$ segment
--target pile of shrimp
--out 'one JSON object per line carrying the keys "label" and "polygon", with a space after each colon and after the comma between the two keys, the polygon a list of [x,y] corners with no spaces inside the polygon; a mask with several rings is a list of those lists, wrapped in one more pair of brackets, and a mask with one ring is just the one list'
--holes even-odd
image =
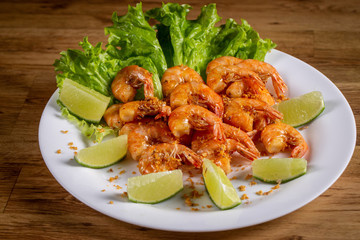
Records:
{"label": "pile of shrimp", "polygon": [[[174,170],[186,164],[197,168],[201,168],[203,158],[211,159],[215,164],[223,169],[226,174],[231,172],[231,160],[234,154],[238,154],[251,161],[260,157],[259,145],[266,150],[267,155],[286,151],[290,151],[291,157],[303,157],[308,150],[308,146],[301,134],[294,128],[281,122],[283,115],[271,106],[276,102],[286,99],[287,86],[275,68],[267,63],[251,59],[243,60],[235,57],[225,56],[213,60],[207,66],[206,72],[207,78],[206,83],[195,70],[183,65],[172,67],[166,70],[161,79],[164,100],[154,97],[154,89],[152,75],[145,69],[135,65],[126,67],[119,71],[112,83],[111,87],[114,97],[122,102],[109,107],[104,114],[104,119],[110,127],[118,130],[119,135],[128,134],[128,152],[133,159],[138,162],[138,167],[141,174]],[[142,86],[144,90],[144,100],[136,101],[134,99],[137,90]],[[275,97],[267,90],[266,83],[271,78]]]}

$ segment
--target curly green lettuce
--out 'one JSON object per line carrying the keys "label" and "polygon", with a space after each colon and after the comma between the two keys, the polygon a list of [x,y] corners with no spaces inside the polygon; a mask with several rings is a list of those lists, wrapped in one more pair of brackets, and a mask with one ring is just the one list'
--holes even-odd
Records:
{"label": "curly green lettuce", "polygon": [[56,76],[57,84],[58,88],[62,89],[62,84],[65,79],[68,78],[94,90],[106,96],[112,96],[110,85],[114,77],[121,68],[121,61],[111,57],[106,51],[102,49],[102,43],[92,46],[89,42],[86,36],[83,41],[79,43],[83,50],[73,49],[69,49],[60,53],[61,57],[55,61],[54,65],[55,67],[55,71],[59,73]]}
{"label": "curly green lettuce", "polygon": [[166,60],[156,35],[156,31],[152,28],[146,19],[142,10],[142,4],[140,3],[133,7],[129,6],[128,13],[119,17],[115,11],[112,16],[113,26],[107,27],[105,29],[105,34],[109,36],[108,41],[109,43],[107,47],[113,52],[113,57],[124,60],[134,57],[140,57],[147,58],[152,61],[157,70],[157,74],[160,78],[167,68]]}
{"label": "curly green lettuce", "polygon": [[144,14],[149,18],[153,18],[160,22],[156,27],[158,31],[158,37],[167,61],[168,67],[184,64],[198,71],[205,80],[206,78],[205,70],[208,63],[215,58],[222,56],[233,56],[245,59],[252,58],[263,61],[267,52],[276,46],[270,39],[261,39],[256,31],[243,19],[241,25],[237,24],[233,19],[228,19],[225,24],[218,27],[214,25],[222,19],[217,15],[216,4],[210,4],[201,8],[201,13],[196,20],[188,20],[187,15],[192,6],[186,4],[169,3],[163,4],[161,8],[155,8],[148,11]]}

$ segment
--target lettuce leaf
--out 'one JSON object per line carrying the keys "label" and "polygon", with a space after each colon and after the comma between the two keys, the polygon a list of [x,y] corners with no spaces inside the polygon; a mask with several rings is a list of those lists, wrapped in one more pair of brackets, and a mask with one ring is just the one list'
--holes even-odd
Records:
{"label": "lettuce leaf", "polygon": [[124,60],[133,57],[137,57],[141,56],[145,58],[149,58],[153,63],[157,69],[158,77],[161,77],[167,68],[166,60],[156,35],[155,31],[146,20],[142,8],[141,2],[134,7],[128,6],[128,13],[123,16],[118,16],[115,11],[112,16],[113,26],[107,27],[105,29],[105,34],[110,36],[108,37],[109,46],[114,54],[114,57]]}
{"label": "lettuce leaf", "polygon": [[271,40],[267,39],[264,40],[260,38],[258,33],[243,19],[241,25],[237,24],[233,19],[228,19],[224,25],[217,27],[214,25],[222,19],[217,15],[216,4],[210,4],[202,8],[199,17],[195,20],[188,20],[187,15],[191,7],[187,4],[182,5],[175,3],[163,4],[161,8],[155,8],[148,11],[144,14],[149,18],[153,18],[160,22],[156,27],[158,31],[158,37],[163,50],[169,67],[181,64],[186,65],[198,71],[205,80],[206,78],[205,70],[208,63],[215,58],[222,56],[236,56],[244,59],[251,58],[257,59],[263,61],[267,52],[276,46]]}
{"label": "lettuce leaf", "polygon": [[56,75],[57,85],[61,90],[63,80],[68,78],[101,93],[106,96],[112,96],[110,85],[114,77],[121,68],[121,61],[110,57],[102,47],[102,43],[98,43],[96,46],[92,46],[89,42],[87,37],[79,44],[83,49],[83,51],[75,49],[69,49],[60,53],[61,57],[54,62],[55,72],[61,72]]}
{"label": "lettuce leaf", "polygon": [[[220,30],[214,26],[221,18],[217,15],[216,4],[211,4],[203,7],[199,16],[196,20],[187,20],[187,15],[191,7],[185,4],[181,5],[173,3],[162,4],[162,8],[155,8],[146,12],[146,17],[155,19],[162,23],[157,26],[159,39],[161,46],[166,49],[164,52],[168,61],[168,67],[182,64],[194,69],[200,73],[204,72],[205,67],[209,61],[211,53],[210,45],[212,40]],[[167,34],[170,38],[170,41],[165,37]]]}

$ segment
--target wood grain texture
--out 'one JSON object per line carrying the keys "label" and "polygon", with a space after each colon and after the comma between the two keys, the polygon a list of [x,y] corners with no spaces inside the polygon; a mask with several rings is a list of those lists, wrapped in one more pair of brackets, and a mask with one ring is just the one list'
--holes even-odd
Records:
{"label": "wood grain texture", "polygon": [[[89,36],[90,43],[107,42],[102,28],[111,25],[111,12],[126,13],[128,3],[134,5],[136,1],[114,1],[110,0],[94,1],[27,1],[21,0],[11,1],[2,0],[0,4],[0,208],[0,239],[196,239],[360,239],[360,194],[359,190],[360,178],[360,135],[357,133],[357,144],[350,163],[340,178],[323,194],[308,204],[294,212],[269,222],[246,228],[214,233],[178,233],[154,230],[133,225],[110,218],[88,207],[73,197],[58,184],[46,167],[39,150],[38,141],[38,126],[42,111],[46,103],[56,88],[54,69],[52,65],[55,59],[59,57],[59,52],[68,48],[79,48],[78,44],[84,36]],[[354,113],[358,132],[360,124],[360,31],[360,2],[356,0],[328,1],[324,0],[306,1],[292,1],[288,0],[272,1],[249,0],[237,1],[225,0],[217,3],[218,13],[224,20],[231,17],[238,21],[242,18],[246,19],[260,34],[264,38],[269,38],[278,44],[277,48],[308,63],[326,75],[342,92],[350,104]],[[200,0],[178,1],[194,6],[189,16],[193,18],[198,15],[201,7],[208,2]],[[160,6],[161,1],[143,1],[143,8],[148,9]]]}

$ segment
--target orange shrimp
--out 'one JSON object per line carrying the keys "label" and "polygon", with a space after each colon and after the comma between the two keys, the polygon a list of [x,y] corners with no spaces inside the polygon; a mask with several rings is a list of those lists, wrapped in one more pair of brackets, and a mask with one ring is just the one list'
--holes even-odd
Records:
{"label": "orange shrimp", "polygon": [[226,174],[231,172],[231,164],[230,166],[231,157],[227,149],[227,143],[225,139],[221,140],[215,139],[214,138],[212,131],[206,130],[204,131],[195,131],[192,137],[191,145],[191,149],[195,152],[202,157],[207,158],[214,162],[218,166],[222,168]]}
{"label": "orange shrimp", "polygon": [[124,104],[120,103],[119,104],[115,104],[111,106],[105,111],[104,116],[103,116],[105,121],[109,127],[114,128],[121,129],[121,128],[123,125],[122,121],[120,119],[119,111],[121,107]]}
{"label": "orange shrimp", "polygon": [[224,123],[223,125],[224,127],[224,132],[227,139],[227,143],[228,151],[231,153],[237,152],[245,157],[250,160],[254,160],[258,158],[260,155],[260,153],[251,139],[246,133],[238,128],[235,127]]}
{"label": "orange shrimp", "polygon": [[283,117],[281,113],[273,108],[269,105],[259,100],[246,98],[224,98],[225,107],[225,111],[223,121],[233,126],[238,127],[245,132],[249,132],[255,130],[261,130],[265,125],[282,118]]}
{"label": "orange shrimp", "polygon": [[192,104],[198,105],[206,108],[213,112],[218,116],[222,118],[224,112],[224,108],[223,101],[220,95],[219,95],[206,85],[204,83],[194,82],[188,82],[179,85],[174,89],[170,96],[170,105],[173,110],[178,107],[183,105]]}
{"label": "orange shrimp", "polygon": [[266,88],[260,77],[254,72],[245,68],[241,68],[235,65],[220,65],[211,70],[207,77],[207,85],[217,93],[225,93],[229,97],[235,98],[236,97],[244,97],[258,99],[263,101],[271,105],[275,103],[274,99]]}
{"label": "orange shrimp", "polygon": [[196,168],[200,168],[202,164],[202,158],[189,148],[183,145],[174,143],[159,143],[151,146],[144,150],[140,158],[139,157],[138,167],[141,174],[146,174],[155,172],[168,171],[174,170],[182,166],[185,162],[189,162],[191,164]]}
{"label": "orange shrimp", "polygon": [[272,78],[272,83],[276,94],[278,98],[283,99],[287,90],[287,86],[282,78],[276,69],[271,65],[265,62],[253,59],[247,59],[237,64],[237,66],[249,69],[257,73],[263,81],[265,84],[270,76],[271,80]]}
{"label": "orange shrimp", "polygon": [[168,124],[170,129],[174,136],[179,138],[184,135],[189,135],[192,129],[197,130],[202,130],[211,129],[215,138],[220,140],[225,138],[222,125],[222,121],[217,115],[210,111],[200,106],[190,104],[192,105],[184,105],[177,108],[171,113],[168,120]]}
{"label": "orange shrimp", "polygon": [[134,100],[135,95],[137,90],[142,86],[144,86],[144,93],[145,99],[149,98],[154,96],[154,89],[152,77],[151,73],[145,69],[136,65],[132,65],[126,67],[119,71],[111,85],[112,92],[115,98],[125,103]]}
{"label": "orange shrimp", "polygon": [[304,156],[308,150],[308,146],[302,135],[293,127],[284,123],[278,122],[280,123],[271,124],[265,127],[261,133],[261,140],[264,145],[266,149],[269,153],[278,153],[283,151],[287,149],[292,149],[291,153],[291,157],[296,158],[300,158]]}
{"label": "orange shrimp", "polygon": [[[130,124],[134,124],[134,126],[129,126],[130,131],[128,131],[128,150],[131,156],[134,160],[138,160],[145,149],[153,145],[160,143],[176,143],[176,139],[170,131],[166,122],[159,120],[150,119],[150,120],[143,121],[135,123],[130,123],[126,124],[123,128]],[[122,129],[122,134],[126,131]]]}
{"label": "orange shrimp", "polygon": [[230,56],[223,56],[218,58],[217,58],[208,63],[206,70],[206,74],[208,75],[212,69],[216,68],[217,66],[224,65],[236,65],[242,62],[243,61],[242,59]]}
{"label": "orange shrimp", "polygon": [[170,96],[171,92],[175,89],[176,86],[182,83],[189,82],[195,82],[204,83],[204,82],[200,75],[194,70],[188,67],[183,65],[178,65],[180,66],[175,66],[167,69],[164,73],[161,80],[162,88],[164,96],[166,97]]}
{"label": "orange shrimp", "polygon": [[120,119],[123,123],[135,121],[143,118],[146,116],[155,116],[156,119],[161,117],[165,117],[170,115],[171,109],[169,106],[166,106],[166,103],[162,101],[155,97],[153,97],[145,100],[139,101],[134,101],[123,104],[120,109]]}

